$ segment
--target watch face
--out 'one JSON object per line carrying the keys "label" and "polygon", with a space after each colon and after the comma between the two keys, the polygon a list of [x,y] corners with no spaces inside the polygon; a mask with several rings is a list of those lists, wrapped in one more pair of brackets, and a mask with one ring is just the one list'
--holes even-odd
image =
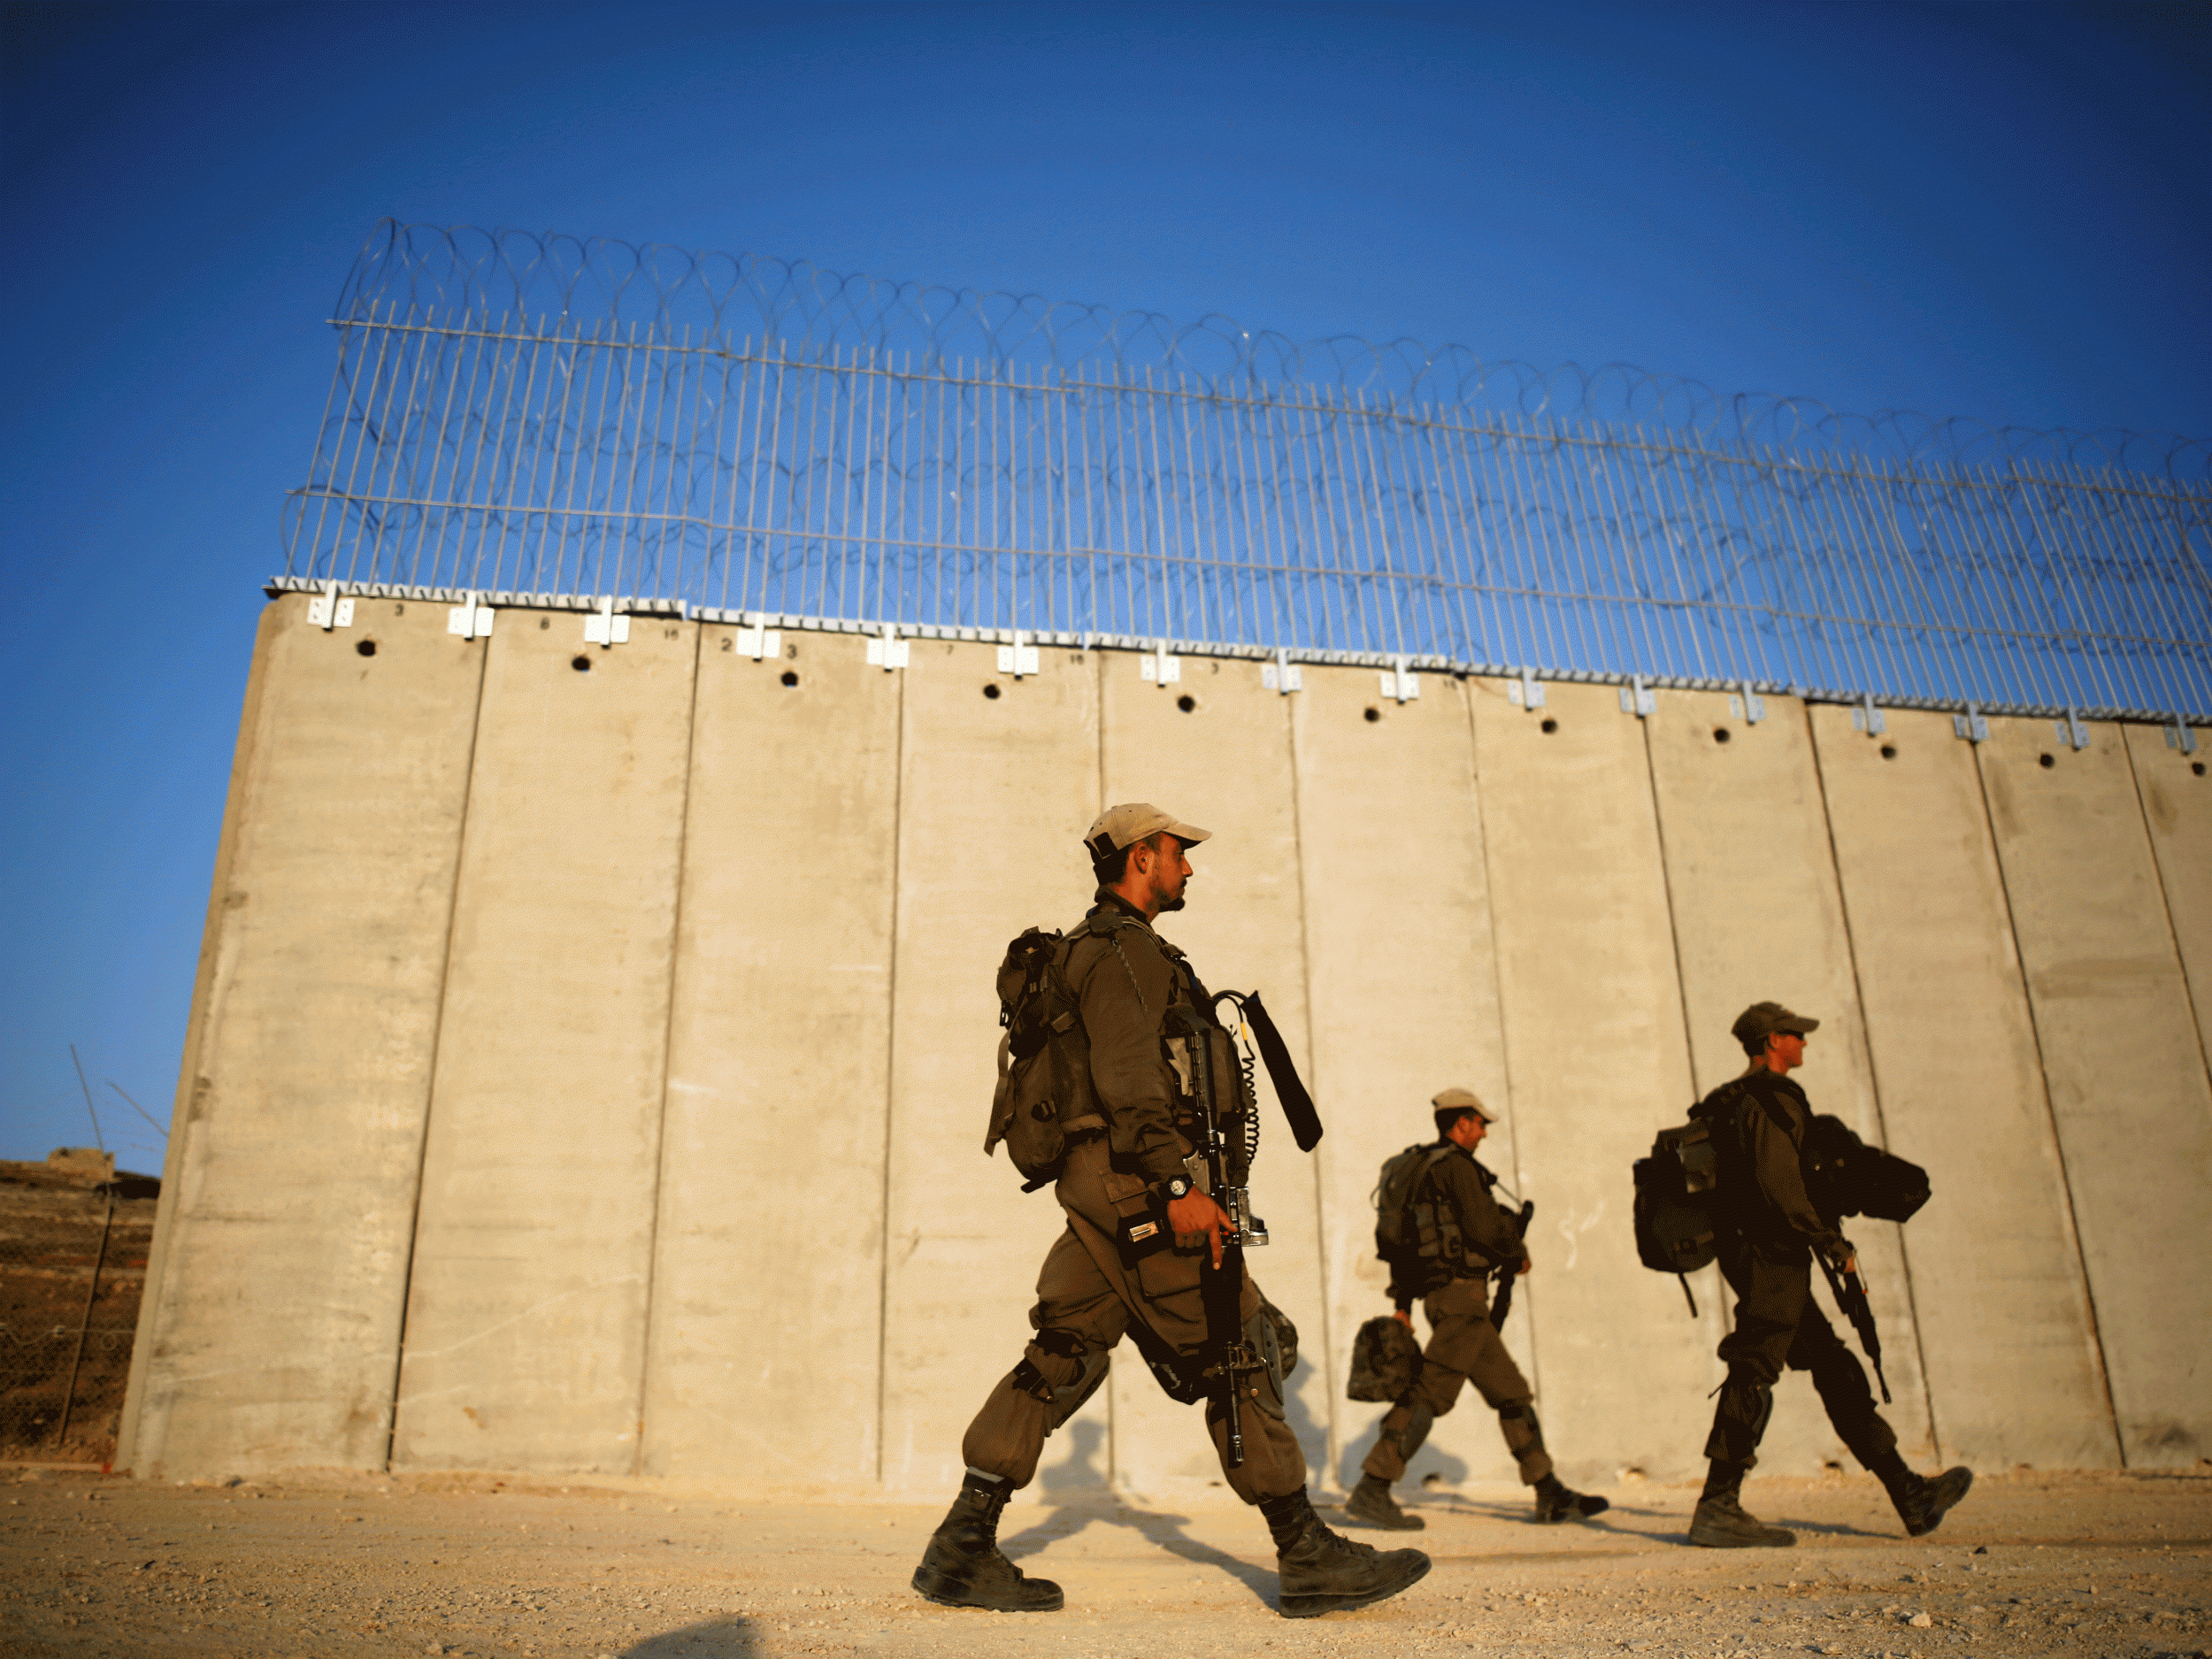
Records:
{"label": "watch face", "polygon": [[1185,1178],[1178,1177],[1170,1179],[1166,1185],[1166,1190],[1171,1197],[1179,1198],[1187,1194],[1190,1190],[1190,1182]]}

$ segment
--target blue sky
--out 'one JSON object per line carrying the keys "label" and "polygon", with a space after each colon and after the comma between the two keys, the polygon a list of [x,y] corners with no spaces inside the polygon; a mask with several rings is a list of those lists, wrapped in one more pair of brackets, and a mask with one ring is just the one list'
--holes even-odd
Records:
{"label": "blue sky", "polygon": [[2212,438],[2212,9],[2193,5],[926,6],[469,4],[6,6],[0,46],[5,353],[0,539],[12,664],[0,730],[9,957],[0,994],[0,1157],[92,1141],[66,1044],[79,1044],[109,1141],[129,1168],[158,1169],[161,1141],[108,1084],[167,1119],[262,578],[281,567],[280,499],[305,477],[336,344],[325,319],[357,248],[379,219],[524,227],[809,259],[833,269],[1196,316],[1213,311],[1294,335],[1412,336],[1540,365],[1624,361],[1716,386],[2038,426],[2127,426]]}

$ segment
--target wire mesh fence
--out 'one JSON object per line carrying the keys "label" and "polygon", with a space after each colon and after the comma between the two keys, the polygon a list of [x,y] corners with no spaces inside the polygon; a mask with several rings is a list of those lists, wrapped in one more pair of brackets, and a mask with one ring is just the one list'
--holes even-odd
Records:
{"label": "wire mesh fence", "polygon": [[1668,682],[1748,682],[1826,695],[2153,718],[2212,715],[2212,457],[2205,443],[1839,415],[1799,399],[1737,398],[1620,368],[1545,373],[1406,342],[1294,342],[1212,318],[1183,328],[1151,315],[839,276],[772,260],[386,224],[364,251],[337,307],[341,354],[310,480],[288,503],[288,578],[522,595],[612,595],[772,617],[1172,640],[1179,645],[1402,657],[1439,665]]}
{"label": "wire mesh fence", "polygon": [[113,1457],[152,1233],[157,1183],[142,1179],[96,1181],[54,1175],[40,1165],[10,1165],[0,1172],[0,1459],[104,1463]]}

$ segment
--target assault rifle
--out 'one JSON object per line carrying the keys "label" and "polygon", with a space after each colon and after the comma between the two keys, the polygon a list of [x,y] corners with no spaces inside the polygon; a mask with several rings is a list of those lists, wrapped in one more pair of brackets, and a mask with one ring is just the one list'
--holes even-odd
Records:
{"label": "assault rifle", "polygon": [[[1192,1087],[1201,1110],[1199,1152],[1206,1163],[1209,1192],[1228,1217],[1218,1267],[1209,1255],[1200,1260],[1201,1289],[1207,1333],[1201,1379],[1225,1425],[1226,1467],[1238,1468],[1246,1459],[1240,1400],[1249,1391],[1248,1380],[1266,1367],[1241,1316],[1245,1247],[1267,1243],[1266,1224],[1251,1213],[1248,1183],[1260,1126],[1251,1064],[1236,1064],[1226,1030],[1187,1003],[1168,1010],[1169,1029],[1188,1040],[1193,1066]],[[1248,1018],[1299,1148],[1310,1151],[1323,1132],[1316,1111],[1257,994],[1221,993],[1213,1004],[1227,1000]],[[1234,1106],[1224,1110],[1225,1089],[1233,1087]]]}
{"label": "assault rifle", "polygon": [[[1521,1261],[1517,1260],[1504,1265],[1490,1310],[1489,1321],[1494,1329],[1502,1331],[1511,1307]],[[1522,1242],[1524,1252],[1522,1259],[1525,1259],[1525,1241],[1534,1210],[1533,1201],[1524,1201],[1518,1213],[1517,1240]]]}
{"label": "assault rifle", "polygon": [[1892,1403],[1892,1396],[1883,1372],[1881,1344],[1863,1280],[1858,1271],[1855,1252],[1847,1256],[1840,1269],[1830,1262],[1826,1256],[1816,1251],[1838,1305],[1857,1333],[1879,1383],[1883,1403]]}

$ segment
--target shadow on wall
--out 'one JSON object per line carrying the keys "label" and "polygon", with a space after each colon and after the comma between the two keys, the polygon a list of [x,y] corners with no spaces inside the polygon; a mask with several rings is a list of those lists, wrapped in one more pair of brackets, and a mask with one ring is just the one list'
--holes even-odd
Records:
{"label": "shadow on wall", "polygon": [[689,1659],[747,1659],[767,1652],[767,1645],[757,1632],[753,1621],[742,1618],[720,1618],[654,1636],[621,1650],[624,1659],[674,1659],[677,1655]]}

